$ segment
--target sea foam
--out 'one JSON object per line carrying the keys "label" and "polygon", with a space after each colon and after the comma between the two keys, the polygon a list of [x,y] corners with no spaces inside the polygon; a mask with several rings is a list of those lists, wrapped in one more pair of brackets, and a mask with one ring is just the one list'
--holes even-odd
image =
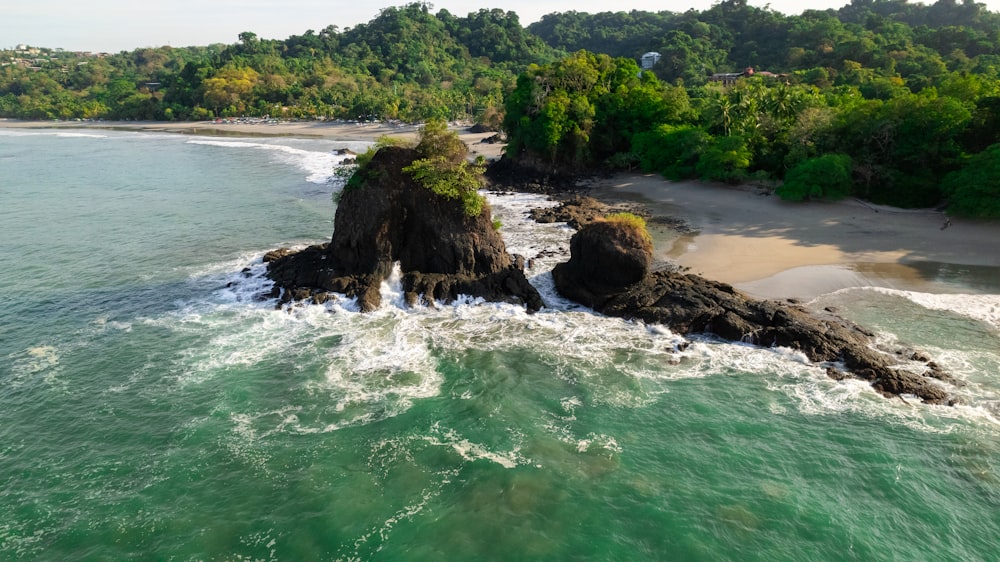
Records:
{"label": "sea foam", "polygon": [[17,137],[40,136],[48,136],[60,138],[103,139],[108,138],[108,135],[93,133],[86,133],[68,132],[61,130],[54,130],[42,131],[19,129],[0,129],[0,136]]}
{"label": "sea foam", "polygon": [[896,290],[885,288],[871,288],[871,290],[885,294],[901,296],[928,309],[948,311],[987,323],[996,329],[1000,331],[1000,295],[984,294],[935,294]]}
{"label": "sea foam", "polygon": [[240,150],[253,150],[266,152],[282,163],[293,165],[307,173],[306,181],[318,184],[326,184],[336,180],[336,169],[352,156],[342,155],[327,151],[306,150],[287,145],[237,140],[227,141],[203,139],[193,139],[186,142],[193,144]]}
{"label": "sea foam", "polygon": [[[580,409],[605,404],[637,408],[655,401],[678,380],[728,375],[764,378],[767,388],[787,396],[800,412],[812,415],[848,411],[886,416],[910,426],[940,432],[938,424],[927,424],[924,406],[882,399],[865,381],[833,381],[825,375],[825,365],[811,363],[801,352],[783,348],[764,348],[707,337],[683,338],[665,327],[598,315],[560,297],[552,285],[550,269],[565,258],[572,231],[562,224],[536,224],[527,217],[532,207],[555,205],[542,196],[487,194],[509,250],[533,260],[529,278],[543,294],[547,306],[533,315],[520,306],[464,298],[449,304],[408,308],[403,301],[398,267],[382,287],[383,305],[374,312],[359,315],[356,301],[342,296],[322,305],[299,304],[283,312],[273,312],[275,300],[259,300],[271,287],[258,253],[202,269],[192,282],[219,286],[207,302],[185,304],[177,325],[196,324],[214,334],[205,348],[192,357],[186,380],[192,383],[217,375],[233,365],[247,365],[288,354],[323,374],[300,384],[306,394],[327,396],[330,406],[324,414],[304,416],[296,413],[297,404],[239,420],[240,425],[264,424],[256,432],[322,433],[375,422],[408,411],[415,401],[440,395],[443,382],[439,357],[460,357],[473,350],[506,354],[515,349],[541,359],[552,375],[570,385],[587,384],[586,400],[575,393],[561,397],[564,412],[556,417],[572,419]],[[997,296],[931,295],[876,289],[939,309],[956,310],[996,325]],[[952,410],[956,416],[994,423],[992,389],[974,385],[966,407]],[[553,419],[553,431],[569,444],[587,439],[563,427],[567,419]],[[450,443],[475,458],[476,446],[439,437],[441,444]],[[302,342],[336,339],[336,345],[316,351]],[[948,368],[967,359],[962,353],[942,358]],[[776,403],[769,408],[778,415],[788,406]],[[250,269],[236,273],[241,259]],[[459,392],[453,398],[468,399],[467,393]],[[229,145],[232,141],[209,141]]]}

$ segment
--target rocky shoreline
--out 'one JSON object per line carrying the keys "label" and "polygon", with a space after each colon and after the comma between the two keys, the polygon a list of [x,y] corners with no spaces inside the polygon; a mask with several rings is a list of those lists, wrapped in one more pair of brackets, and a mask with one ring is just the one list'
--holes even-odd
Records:
{"label": "rocky shoreline", "polygon": [[738,341],[765,347],[780,346],[802,352],[809,360],[826,366],[828,376],[838,380],[851,376],[870,382],[875,389],[887,397],[913,394],[925,403],[954,405],[955,401],[942,383],[955,384],[955,380],[924,353],[907,348],[879,349],[871,332],[837,315],[835,310],[811,311],[794,301],[761,300],[750,298],[729,285],[679,271],[675,268],[652,269],[651,246],[629,227],[600,220],[617,209],[587,197],[574,196],[557,207],[533,212],[548,221],[573,222],[579,226],[571,242],[571,256],[568,262],[558,264],[552,273],[557,289],[563,296],[603,314],[663,325],[683,335],[711,334],[730,341]]}
{"label": "rocky shoreline", "polygon": [[[794,301],[756,300],[725,284],[681,271],[676,267],[653,265],[652,243],[641,217],[649,213],[634,203],[604,203],[579,194],[584,189],[574,177],[569,191],[545,184],[545,178],[532,177],[522,182],[530,191],[556,193],[564,201],[556,208],[536,209],[530,215],[538,222],[565,222],[578,230],[571,240],[570,259],[557,265],[551,274],[561,295],[601,313],[665,326],[682,335],[706,334],[765,347],[780,346],[801,352],[810,360],[826,367],[829,376],[838,380],[850,376],[865,380],[885,396],[912,395],[929,404],[955,404],[945,385],[956,382],[925,354],[909,349],[878,349],[872,333],[829,310],[813,312]],[[399,262],[405,299],[409,306],[453,301],[464,295],[523,305],[530,313],[541,309],[545,303],[524,275],[525,258],[509,255],[488,209],[473,218],[463,213],[461,202],[440,196],[416,184],[402,169],[421,156],[413,148],[385,147],[367,164],[363,185],[345,190],[337,209],[332,241],[296,252],[285,249],[269,252],[265,257],[279,307],[301,299],[321,304],[336,293],[357,299],[363,313],[378,308],[381,301],[380,286]],[[652,217],[682,232],[691,230],[685,221],[674,217]],[[605,219],[615,213],[636,217],[636,221]]]}
{"label": "rocky shoreline", "polygon": [[380,285],[391,274],[396,263],[400,265],[405,299],[410,304],[454,301],[462,295],[471,295],[490,300],[524,305],[531,312],[544,306],[541,297],[524,275],[524,259],[509,254],[487,208],[475,217],[464,213],[461,201],[440,196],[419,185],[401,170],[421,156],[414,148],[386,147],[378,151],[361,172],[366,176],[361,185],[345,189],[338,205],[331,242],[310,247],[298,252],[282,249],[267,254],[268,276],[276,283],[271,296],[279,299],[279,306],[300,299],[320,303],[339,293],[357,299],[362,311],[376,310],[381,304]]}

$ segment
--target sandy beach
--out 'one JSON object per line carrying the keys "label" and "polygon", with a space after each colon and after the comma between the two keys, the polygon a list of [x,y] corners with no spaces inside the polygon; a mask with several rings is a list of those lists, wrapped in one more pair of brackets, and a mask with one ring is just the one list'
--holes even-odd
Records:
{"label": "sandy beach", "polygon": [[[374,141],[383,136],[409,140],[416,139],[419,128],[416,124],[358,123],[331,121],[326,122],[308,121],[299,122],[237,121],[168,122],[88,121],[23,121],[0,119],[0,128],[45,129],[95,129],[156,132],[214,136],[230,136],[239,137],[268,136],[310,138],[324,138],[348,141]],[[481,142],[495,133],[469,133],[467,127],[453,126],[474,155],[482,155],[489,160],[499,158],[504,145]]]}
{"label": "sandy beach", "polygon": [[[790,203],[749,187],[733,187],[695,182],[668,182],[658,176],[629,174],[595,182],[594,194],[599,198],[632,200],[647,206],[654,218],[651,222],[658,259],[672,261],[706,277],[726,282],[752,295],[765,298],[810,298],[846,287],[871,286],[926,292],[954,292],[956,282],[975,292],[1000,292],[1000,222],[953,218],[945,229],[946,214],[933,210],[909,210],[878,206],[853,199],[836,202]],[[656,215],[684,219],[696,232],[684,235],[656,225]]]}
{"label": "sandy beach", "polygon": [[[658,260],[671,261],[707,277],[726,282],[756,297],[807,299],[846,287],[871,286],[936,293],[967,289],[971,292],[1000,293],[1000,221],[981,221],[953,218],[945,229],[946,215],[936,210],[905,210],[873,205],[853,199],[837,202],[789,203],[750,187],[733,187],[695,182],[670,182],[656,175],[622,174],[592,183],[592,194],[598,198],[633,201],[645,205],[654,217],[650,222]],[[278,136],[372,142],[383,135],[405,139],[416,139],[418,126],[374,123],[316,122],[243,123],[211,122],[28,122],[0,119],[0,127],[17,128],[134,130],[237,137]],[[454,127],[473,153],[492,159],[500,157],[503,145],[482,143],[493,133],[470,133],[463,127]],[[657,215],[685,220],[695,232],[684,235],[655,222]]]}

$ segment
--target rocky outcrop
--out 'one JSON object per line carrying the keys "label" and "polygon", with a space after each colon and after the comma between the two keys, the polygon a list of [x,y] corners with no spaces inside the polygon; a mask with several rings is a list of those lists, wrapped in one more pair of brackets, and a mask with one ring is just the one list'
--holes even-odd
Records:
{"label": "rocky outcrop", "polygon": [[664,325],[681,334],[709,333],[730,340],[765,346],[781,346],[801,351],[813,362],[829,362],[828,374],[835,378],[849,376],[834,365],[842,364],[854,376],[871,382],[875,389],[887,395],[913,394],[930,404],[953,403],[945,387],[931,379],[955,382],[927,358],[911,353],[905,358],[923,366],[916,372],[901,368],[898,364],[903,355],[895,355],[875,349],[872,333],[832,313],[816,314],[796,304],[752,299],[726,284],[674,271],[649,271],[649,249],[630,225],[598,222],[582,227],[571,239],[571,260],[557,265],[553,272],[556,288],[562,295],[605,314]]}
{"label": "rocky outcrop", "polygon": [[648,212],[642,205],[632,202],[625,202],[609,203],[597,200],[592,197],[578,194],[564,195],[555,194],[549,197],[562,200],[558,206],[531,209],[529,216],[533,220],[540,223],[563,222],[576,229],[611,214],[625,212],[644,217],[647,222],[663,226],[680,233],[694,233],[695,229],[683,219],[669,216],[649,216]]}
{"label": "rocky outcrop", "polygon": [[529,193],[544,193],[549,194],[579,191],[581,181],[585,176],[590,175],[590,171],[568,168],[564,166],[556,166],[536,158],[522,155],[515,159],[505,154],[498,160],[492,162],[487,169],[485,175],[488,181],[505,189]]}
{"label": "rocky outcrop", "polygon": [[624,212],[640,215],[645,212],[637,206],[625,204],[613,205],[606,204],[588,196],[580,195],[572,195],[558,206],[532,209],[529,214],[532,220],[541,223],[564,222],[576,230],[596,220],[604,217],[611,213]]}
{"label": "rocky outcrop", "polygon": [[392,272],[395,262],[400,264],[407,301],[415,304],[421,297],[428,302],[453,300],[461,294],[497,301],[523,304],[532,312],[542,307],[540,295],[527,281],[523,272],[523,260],[516,260],[507,252],[500,234],[494,227],[488,207],[477,216],[467,216],[460,201],[440,196],[414,182],[402,169],[421,156],[414,150],[400,147],[384,147],[360,171],[363,180],[357,186],[345,188],[336,211],[333,237],[328,244],[313,246],[300,252],[270,254],[268,273],[284,301],[305,298],[316,300],[331,292],[357,297],[362,310],[369,311],[381,305],[380,285]]}

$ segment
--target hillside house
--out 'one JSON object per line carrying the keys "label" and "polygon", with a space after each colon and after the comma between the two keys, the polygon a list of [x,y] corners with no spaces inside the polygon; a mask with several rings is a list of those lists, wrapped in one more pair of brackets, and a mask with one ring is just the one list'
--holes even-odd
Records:
{"label": "hillside house", "polygon": [[642,69],[647,70],[651,69],[661,58],[661,54],[657,52],[648,52],[643,54],[640,60]]}
{"label": "hillside house", "polygon": [[766,71],[756,71],[751,67],[746,67],[743,72],[733,73],[716,73],[711,75],[710,81],[719,82],[726,86],[735,84],[740,79],[744,77],[759,76],[766,78],[780,78],[787,75],[777,74]]}

